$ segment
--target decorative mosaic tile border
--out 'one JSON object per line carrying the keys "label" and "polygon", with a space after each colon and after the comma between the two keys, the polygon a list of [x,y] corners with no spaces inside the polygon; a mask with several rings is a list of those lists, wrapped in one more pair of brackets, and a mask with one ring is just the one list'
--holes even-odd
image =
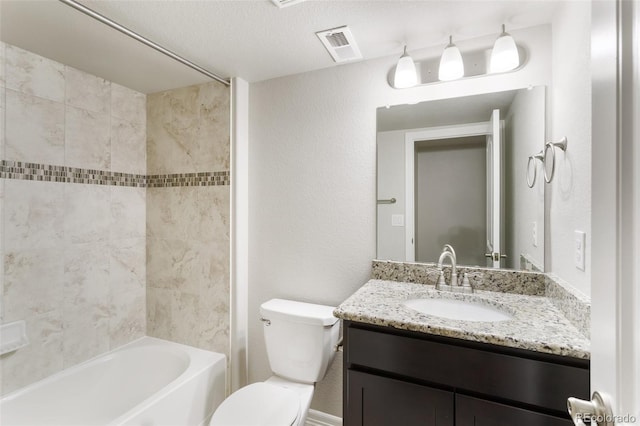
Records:
{"label": "decorative mosaic tile border", "polygon": [[[458,276],[467,273],[472,286],[479,290],[483,290],[526,295],[544,296],[546,289],[546,274],[535,272],[461,266],[458,268]],[[439,276],[438,264],[430,263],[413,263],[373,260],[372,265],[372,278],[376,279],[435,285]],[[444,271],[448,283],[450,279],[451,267],[445,266]]]}
{"label": "decorative mosaic tile border", "polygon": [[588,297],[554,274],[546,273],[546,290],[545,294],[575,327],[585,336],[590,338],[590,311],[591,303]]}
{"label": "decorative mosaic tile border", "polygon": [[211,186],[230,185],[230,171],[222,171],[220,172],[205,172],[193,173],[146,175],[146,186],[151,188],[162,187],[195,186]]}
{"label": "decorative mosaic tile border", "polygon": [[137,187],[150,187],[156,188],[165,187],[202,186],[222,186],[230,184],[230,171],[151,175],[133,174],[71,167],[4,160],[0,160],[0,178],[52,182]]}

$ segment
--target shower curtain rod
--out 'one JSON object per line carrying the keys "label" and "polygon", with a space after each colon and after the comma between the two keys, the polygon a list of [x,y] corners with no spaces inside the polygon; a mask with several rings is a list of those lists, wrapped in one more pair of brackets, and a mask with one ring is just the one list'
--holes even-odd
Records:
{"label": "shower curtain rod", "polygon": [[126,35],[142,43],[167,56],[227,86],[231,86],[229,80],[221,77],[178,55],[146,38],[121,25],[116,22],[73,0],[58,0],[61,2],[89,16]]}

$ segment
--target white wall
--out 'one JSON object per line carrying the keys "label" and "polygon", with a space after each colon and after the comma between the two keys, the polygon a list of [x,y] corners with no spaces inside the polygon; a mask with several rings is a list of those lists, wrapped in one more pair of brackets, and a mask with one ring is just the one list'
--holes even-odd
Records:
{"label": "white wall", "polygon": [[[249,167],[249,382],[263,380],[270,375],[258,312],[260,303],[274,297],[280,297],[336,305],[349,296],[369,278],[371,260],[375,257],[376,165],[376,108],[380,106],[438,99],[550,84],[550,32],[548,26],[513,32],[519,43],[529,50],[529,63],[521,70],[513,73],[431,85],[396,91],[387,85],[387,74],[397,61],[397,57],[368,61],[251,84],[250,90]],[[326,378],[318,385],[312,407],[341,417],[342,391],[341,368],[342,358],[338,355]],[[494,40],[494,35],[481,39],[457,43],[463,52],[483,46],[490,47]],[[412,52],[416,60],[440,55],[442,46],[420,52]]]}
{"label": "white wall", "polygon": [[230,340],[230,376],[229,380],[230,390],[234,391],[247,384],[247,328],[248,280],[248,213],[249,209],[248,176],[241,171],[248,169],[249,84],[241,78],[233,78],[231,88],[232,139],[231,148],[231,206],[232,212],[231,237],[231,297]]}
{"label": "white wall", "polygon": [[[561,2],[552,25],[552,84],[550,92],[549,136],[552,141],[567,136],[569,145],[566,154],[558,151],[555,177],[552,183],[546,186],[549,217],[545,238],[548,242],[545,263],[546,269],[553,272],[587,295],[590,295],[591,271],[591,142],[591,74],[590,70],[591,18],[591,2]],[[587,232],[586,253],[586,271],[578,270],[574,264],[574,234],[576,230]]]}
{"label": "white wall", "polygon": [[376,257],[385,260],[406,260],[405,226],[392,226],[392,215],[405,215],[405,145],[404,141],[406,130],[397,130],[377,133],[377,198],[384,199],[396,198],[396,203],[390,204],[377,204],[377,232]]}
{"label": "white wall", "polygon": [[[539,267],[544,264],[544,229],[545,225],[544,210],[544,199],[545,185],[541,163],[536,161],[537,174],[534,187],[529,189],[526,182],[527,164],[527,158],[543,149],[545,141],[545,87],[538,87],[531,90],[519,91],[514,98],[513,102],[505,118],[506,143],[505,148],[506,171],[505,188],[506,192],[507,212],[512,212],[513,216],[518,218],[518,227],[512,225],[517,222],[513,220],[507,220],[507,243],[506,252],[512,257],[508,263],[513,267],[519,267],[520,255],[524,254]],[[537,246],[534,246],[532,235],[534,221],[537,225]]]}

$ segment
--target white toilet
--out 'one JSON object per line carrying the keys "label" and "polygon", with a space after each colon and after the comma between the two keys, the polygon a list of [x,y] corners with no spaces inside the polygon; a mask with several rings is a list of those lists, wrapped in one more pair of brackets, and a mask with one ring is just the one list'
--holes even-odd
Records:
{"label": "white toilet", "polygon": [[260,310],[269,362],[274,375],[264,382],[255,383],[242,388],[230,395],[215,411],[210,422],[210,426],[300,426],[304,424],[314,391],[315,382],[323,378],[335,354],[334,348],[339,339],[339,321],[333,315],[334,307],[277,299],[273,299],[262,304]]}

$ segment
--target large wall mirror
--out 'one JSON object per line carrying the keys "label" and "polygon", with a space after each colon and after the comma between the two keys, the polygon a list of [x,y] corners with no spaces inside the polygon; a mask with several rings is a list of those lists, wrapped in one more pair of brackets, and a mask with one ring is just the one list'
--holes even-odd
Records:
{"label": "large wall mirror", "polygon": [[545,140],[545,87],[538,87],[379,108],[377,114],[377,253],[378,259],[417,262],[436,262],[444,244],[450,244],[457,250],[458,264],[544,271],[544,181],[541,177],[541,162],[528,159],[542,150]]}

